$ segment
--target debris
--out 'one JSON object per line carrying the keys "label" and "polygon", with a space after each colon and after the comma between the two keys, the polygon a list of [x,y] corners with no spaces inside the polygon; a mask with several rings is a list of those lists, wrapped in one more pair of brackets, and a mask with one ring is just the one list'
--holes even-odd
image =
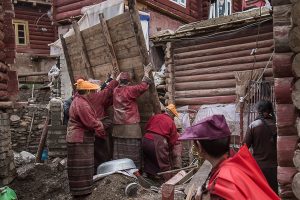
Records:
{"label": "debris", "polygon": [[67,168],[67,158],[65,158],[61,160],[58,165],[58,169],[61,171],[62,171]]}
{"label": "debris", "polygon": [[137,183],[133,182],[133,183],[128,184],[125,189],[125,192],[126,196],[131,197],[136,196],[137,194],[137,193],[139,186]]}
{"label": "debris", "polygon": [[35,160],[35,156],[32,154],[28,152],[24,151],[20,152],[22,153],[14,153],[14,159],[17,166],[18,166],[34,162]]}
{"label": "debris", "polygon": [[11,115],[10,120],[12,122],[16,122],[20,120],[20,117],[16,115]]}

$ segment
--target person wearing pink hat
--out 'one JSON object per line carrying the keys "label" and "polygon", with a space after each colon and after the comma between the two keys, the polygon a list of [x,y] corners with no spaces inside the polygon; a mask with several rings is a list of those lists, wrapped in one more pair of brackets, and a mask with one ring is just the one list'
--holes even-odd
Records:
{"label": "person wearing pink hat", "polygon": [[234,157],[229,157],[230,143],[230,137],[231,133],[223,115],[213,115],[202,120],[195,125],[186,129],[184,133],[179,138],[179,140],[193,140],[200,156],[209,161],[212,165],[212,169],[207,178],[204,184],[200,186],[195,196],[196,200],[210,199],[247,200],[275,200],[280,199],[269,186],[261,170],[249,151],[245,144]]}

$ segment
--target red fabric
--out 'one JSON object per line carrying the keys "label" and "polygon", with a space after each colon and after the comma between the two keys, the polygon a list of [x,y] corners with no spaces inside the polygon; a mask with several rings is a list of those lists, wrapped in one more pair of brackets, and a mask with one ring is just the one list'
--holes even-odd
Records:
{"label": "red fabric", "polygon": [[[145,130],[150,133],[155,133],[165,137],[167,139],[168,143],[170,146],[174,146],[179,136],[177,132],[176,126],[173,120],[168,114],[164,113],[165,114],[158,114],[151,117],[147,123],[145,127]],[[150,135],[152,134],[146,134],[145,137],[149,139],[153,140],[153,136]]]}
{"label": "red fabric", "polygon": [[208,189],[212,195],[216,195],[220,197],[225,199],[236,200],[244,200],[248,199],[255,200],[275,200],[280,199],[273,191],[268,184],[264,176],[259,167],[246,146],[243,146],[236,155],[231,158],[229,158],[219,165],[218,169],[214,172],[209,182]]}
{"label": "red fabric", "polygon": [[136,99],[144,93],[149,87],[149,85],[145,82],[140,83],[140,84],[132,86],[127,86],[121,85],[115,88],[113,94],[114,119],[114,124],[130,124],[139,123],[140,121],[140,117],[137,104]]}
{"label": "red fabric", "polygon": [[100,120],[97,119],[96,112],[91,106],[88,100],[88,99],[83,96],[76,94],[70,108],[69,114],[69,118],[67,134],[67,142],[72,143],[78,142],[81,143],[83,142],[84,134],[85,131],[95,132],[95,135],[101,138],[105,138],[105,134],[103,125]]}
{"label": "red fabric", "polygon": [[109,114],[106,113],[106,109],[110,106],[112,105],[113,91],[118,85],[118,81],[114,80],[112,80],[105,89],[96,93],[90,94],[89,99],[89,100],[95,111],[98,119],[99,118],[101,120]]}

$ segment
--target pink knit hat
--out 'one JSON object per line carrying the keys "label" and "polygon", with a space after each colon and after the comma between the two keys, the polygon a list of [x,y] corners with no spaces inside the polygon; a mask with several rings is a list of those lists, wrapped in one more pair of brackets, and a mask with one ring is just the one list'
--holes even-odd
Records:
{"label": "pink knit hat", "polygon": [[202,120],[195,125],[192,126],[186,129],[184,133],[179,137],[179,140],[211,140],[223,138],[227,137],[231,135],[231,133],[227,124],[224,116],[222,115],[213,115]]}

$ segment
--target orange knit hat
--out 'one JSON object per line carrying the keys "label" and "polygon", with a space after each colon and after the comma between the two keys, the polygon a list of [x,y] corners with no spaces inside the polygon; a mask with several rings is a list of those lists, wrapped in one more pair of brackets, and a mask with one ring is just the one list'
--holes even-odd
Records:
{"label": "orange knit hat", "polygon": [[75,83],[77,91],[78,90],[98,90],[100,88],[99,85],[92,83],[88,81],[84,81],[83,79],[78,79],[76,83]]}
{"label": "orange knit hat", "polygon": [[167,109],[173,113],[177,118],[179,115],[176,109],[176,106],[174,104],[170,104],[165,108]]}

